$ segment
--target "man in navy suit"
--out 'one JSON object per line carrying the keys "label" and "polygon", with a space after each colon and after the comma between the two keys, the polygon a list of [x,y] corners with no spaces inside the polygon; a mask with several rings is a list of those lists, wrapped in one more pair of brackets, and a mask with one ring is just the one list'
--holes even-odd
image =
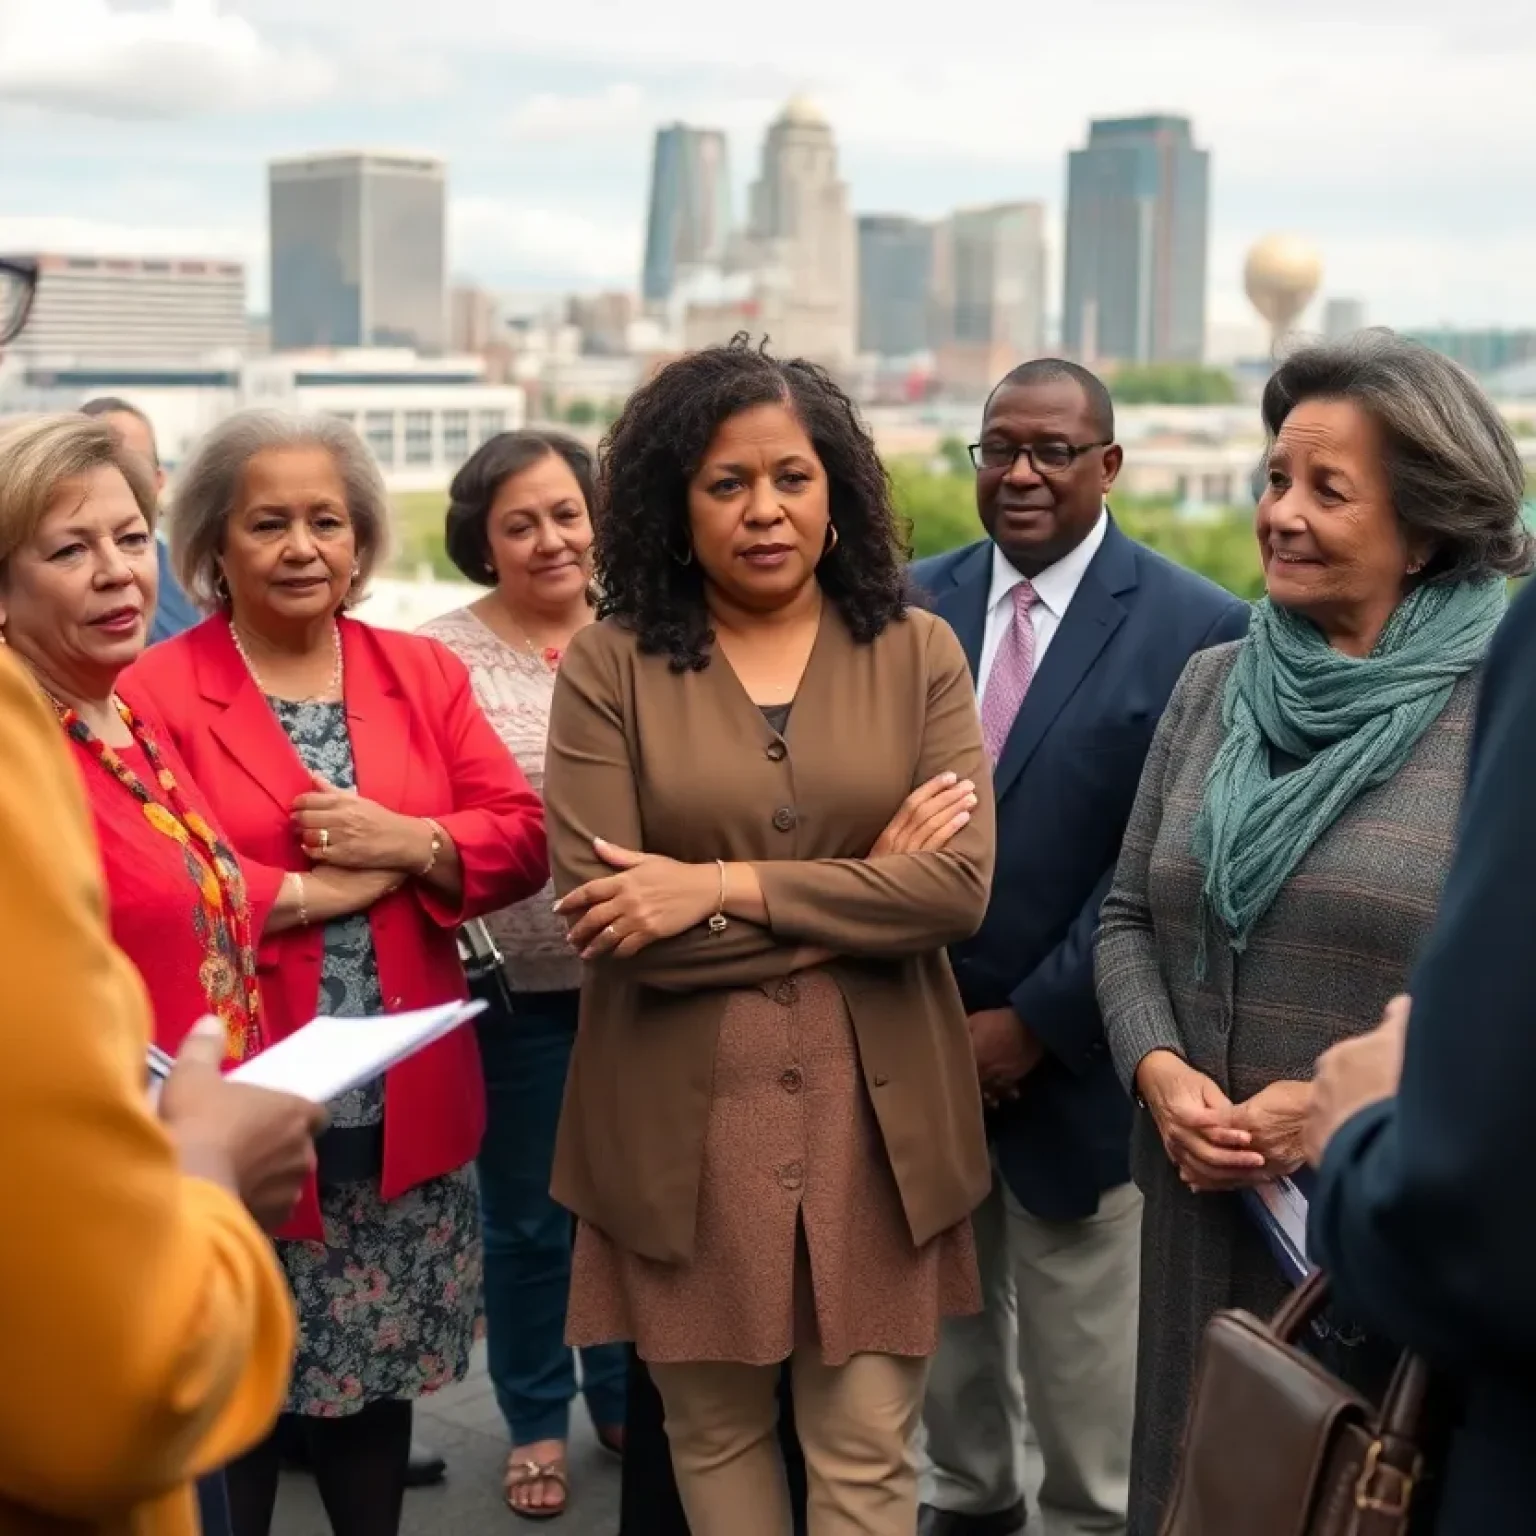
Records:
{"label": "man in navy suit", "polygon": [[[104,420],[113,427],[127,448],[141,457],[150,468],[154,476],[157,493],[163,494],[166,478],[160,459],[153,427],[147,416],[139,408],[120,398],[108,396],[90,400],[80,408],[81,414]],[[202,617],[174,577],[164,537],[159,537],[157,543],[159,580],[157,605],[149,636],[152,645],[172,637],[197,624]]]}
{"label": "man in navy suit", "polygon": [[962,640],[977,680],[983,728],[993,758],[999,841],[991,902],[982,930],[950,955],[969,1020],[989,1122],[996,1181],[975,1222],[985,1313],[945,1323],[925,1408],[928,1454],[921,1536],[1005,1536],[1022,1528],[1025,1401],[1046,1469],[1040,1499],[1060,1531],[1123,1532],[1126,1514],[1138,1289],[1140,1198],[1128,1176],[1131,1107],[1115,1079],[1095,998],[1091,944],[1154,729],[1191,654],[1244,633],[1249,609],[1230,594],[1131,540],[1117,528],[1105,501],[1122,464],[1108,391],[1094,375],[1070,362],[1043,358],[1014,369],[992,393],[972,455],[984,541],[916,565],[915,582]]}

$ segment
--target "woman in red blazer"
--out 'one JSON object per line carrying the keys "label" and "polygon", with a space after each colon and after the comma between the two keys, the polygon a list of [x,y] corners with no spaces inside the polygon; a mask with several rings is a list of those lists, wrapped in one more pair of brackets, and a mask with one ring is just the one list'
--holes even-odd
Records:
{"label": "woman in red blazer", "polygon": [[[466,669],[439,643],[343,618],[380,554],[388,507],[376,467],[348,426],[248,412],[228,420],[207,438],[179,484],[171,545],[183,584],[214,617],[146,654],[123,678],[123,694],[154,709],[241,861],[255,907],[270,911],[256,954],[266,1041],[279,1040],[321,1013],[358,1015],[416,1009],[464,996],[455,926],[537,892],[547,876],[541,805],[473,698]],[[408,1460],[411,1400],[465,1374],[481,1293],[478,1213],[472,1164],[484,1125],[483,1089],[473,1032],[459,1031],[331,1107],[331,1128],[321,1140],[319,1178],[278,1247],[300,1308],[301,1342],[287,1409],[302,1418],[319,1487],[337,1533],[396,1536]],[[279,1464],[275,1440],[230,1469],[234,1536],[267,1536]]]}

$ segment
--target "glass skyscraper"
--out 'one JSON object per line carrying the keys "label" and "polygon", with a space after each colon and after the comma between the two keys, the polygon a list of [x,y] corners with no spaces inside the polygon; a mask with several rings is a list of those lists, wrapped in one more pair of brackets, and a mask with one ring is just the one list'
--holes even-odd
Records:
{"label": "glass skyscraper", "polygon": [[428,353],[444,351],[447,342],[446,177],[442,161],[382,154],[311,155],[273,162],[269,168],[272,346],[277,350],[319,347],[397,346]]}
{"label": "glass skyscraper", "polygon": [[900,215],[864,215],[858,219],[858,290],[859,300],[858,351],[885,357],[905,357],[928,350],[932,343],[931,311],[934,263],[934,227],[925,221]]}
{"label": "glass skyscraper", "polygon": [[1093,121],[1087,147],[1070,154],[1064,276],[1063,345],[1074,357],[1140,363],[1170,361],[1197,362],[1203,358],[1205,341],[1210,154],[1194,145],[1190,120],[1172,115]]}
{"label": "glass skyscraper", "polygon": [[643,277],[643,296],[648,305],[666,304],[680,279],[692,267],[717,264],[724,258],[731,231],[731,195],[726,138],[720,130],[692,128],[678,122],[656,131]]}

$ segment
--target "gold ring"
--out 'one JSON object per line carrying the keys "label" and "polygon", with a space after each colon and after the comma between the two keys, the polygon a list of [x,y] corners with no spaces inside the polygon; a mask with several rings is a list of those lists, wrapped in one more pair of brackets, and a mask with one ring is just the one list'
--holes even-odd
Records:
{"label": "gold ring", "polygon": [[329,828],[321,828],[319,835],[319,848],[322,853],[328,851],[330,840]]}

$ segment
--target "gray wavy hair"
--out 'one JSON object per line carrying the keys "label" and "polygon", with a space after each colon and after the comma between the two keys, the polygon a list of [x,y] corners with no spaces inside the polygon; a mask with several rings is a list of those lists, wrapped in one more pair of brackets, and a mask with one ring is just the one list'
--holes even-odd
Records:
{"label": "gray wavy hair", "polygon": [[250,409],[228,417],[204,437],[176,484],[168,532],[173,565],[187,594],[206,612],[214,612],[228,602],[220,582],[219,557],[224,548],[226,527],[237,503],[242,475],[251,459],[264,451],[319,448],[330,454],[340,475],[355,536],[358,573],[347,602],[360,601],[370,576],[387,552],[390,506],[379,468],[360,437],[347,423],[333,417]]}
{"label": "gray wavy hair", "polygon": [[1382,431],[1384,462],[1396,515],[1405,528],[1423,538],[1433,551],[1423,580],[1459,581],[1523,576],[1533,568],[1533,541],[1522,520],[1526,473],[1517,445],[1496,407],[1469,374],[1443,355],[1385,329],[1371,329],[1341,343],[1307,346],[1289,355],[1266,384],[1261,411],[1271,447],[1292,410],[1309,400],[1349,400],[1372,416]]}

